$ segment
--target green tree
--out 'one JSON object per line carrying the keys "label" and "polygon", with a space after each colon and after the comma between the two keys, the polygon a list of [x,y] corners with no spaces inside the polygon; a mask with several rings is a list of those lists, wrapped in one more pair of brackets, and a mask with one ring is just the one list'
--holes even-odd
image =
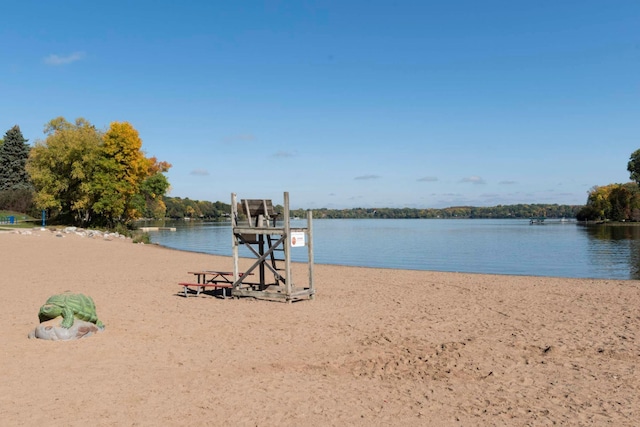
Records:
{"label": "green tree", "polygon": [[92,181],[99,157],[103,134],[83,118],[76,119],[75,123],[71,123],[60,117],[50,121],[45,127],[44,131],[47,136],[44,141],[37,141],[27,163],[27,168],[36,190],[35,202],[39,209],[45,209],[49,211],[50,216],[58,216],[63,221],[69,221],[81,225],[87,225],[93,220],[95,195],[92,185]]}
{"label": "green tree", "polygon": [[184,218],[185,214],[181,197],[168,197],[166,200],[166,216],[171,218],[175,218],[179,219]]}
{"label": "green tree", "polygon": [[16,125],[6,132],[4,139],[4,143],[0,146],[0,191],[5,190],[11,190],[32,189],[29,177],[25,167],[29,154],[30,148],[19,127]]}
{"label": "green tree", "polygon": [[159,162],[154,158],[146,158],[141,149],[142,142],[136,130],[127,122],[113,122],[107,132],[100,132],[84,119],[77,119],[73,125],[60,116],[45,126],[46,140],[35,145],[27,166],[37,190],[36,203],[42,209],[47,209],[64,220],[69,219],[81,225],[103,225],[114,227],[118,224],[126,224],[140,217],[150,210],[154,216],[163,215],[165,208],[162,197],[170,185],[163,174],[171,166],[165,162]]}
{"label": "green tree", "polygon": [[640,148],[631,154],[630,159],[627,165],[627,169],[630,174],[630,179],[640,184]]}
{"label": "green tree", "polygon": [[593,206],[587,205],[580,209],[576,215],[576,219],[579,221],[594,221],[600,219],[600,211]]}
{"label": "green tree", "polygon": [[139,193],[134,198],[132,203],[136,213],[142,213],[142,217],[160,219],[165,217],[167,208],[164,200],[164,196],[170,186],[169,182],[163,172],[167,172],[171,165],[165,162],[159,162],[153,157],[149,159],[149,168],[147,172],[147,176],[141,184]]}
{"label": "green tree", "polygon": [[580,210],[577,215],[577,219],[582,220],[600,220],[623,221],[631,220],[635,221],[640,220],[640,188],[638,184],[634,182],[630,182],[625,184],[611,184],[604,186],[594,186],[590,191],[588,196],[587,205]]}
{"label": "green tree", "polygon": [[622,185],[623,187],[629,191],[630,195],[628,211],[629,213],[628,219],[632,221],[640,221],[640,185],[634,182],[630,182]]}
{"label": "green tree", "polygon": [[609,197],[610,210],[607,216],[611,221],[624,221],[631,218],[631,208],[630,210],[632,193],[622,185],[619,185],[611,190]]}
{"label": "green tree", "polygon": [[609,197],[612,190],[617,184],[612,185],[602,186],[595,186],[590,190],[587,201],[587,205],[591,208],[589,211],[592,217],[594,213],[597,213],[597,218],[591,218],[594,219],[606,219],[611,211],[611,203]]}

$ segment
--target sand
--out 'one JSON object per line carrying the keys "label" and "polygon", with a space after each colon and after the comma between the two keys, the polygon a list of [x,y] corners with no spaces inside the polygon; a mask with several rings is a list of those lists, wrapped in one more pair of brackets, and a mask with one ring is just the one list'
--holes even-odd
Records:
{"label": "sand", "polygon": [[[231,258],[176,251],[152,245],[133,244],[130,240],[104,240],[35,230],[30,234],[0,233],[0,251],[2,255],[0,329],[2,360],[0,368],[0,419],[3,425],[78,426],[82,425],[355,426],[586,425],[634,426],[640,418],[640,283],[636,281],[575,279],[447,273],[315,265],[316,299],[290,304],[249,299],[222,299],[207,295],[182,297],[177,282],[192,279],[186,272],[195,269],[232,269]],[[100,319],[107,325],[105,331],[77,341],[49,341],[26,338],[38,323],[37,312],[49,296],[68,290],[84,293],[94,298]],[[293,278],[306,282],[306,264],[294,264]]]}

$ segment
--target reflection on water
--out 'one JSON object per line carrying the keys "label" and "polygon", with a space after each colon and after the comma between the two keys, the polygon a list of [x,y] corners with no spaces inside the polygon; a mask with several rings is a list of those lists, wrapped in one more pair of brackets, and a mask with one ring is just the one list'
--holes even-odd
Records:
{"label": "reflection on water", "polygon": [[590,237],[605,240],[624,240],[633,239],[640,240],[640,226],[630,225],[590,225],[584,227],[587,231]]}
{"label": "reflection on water", "polygon": [[612,272],[624,268],[628,269],[628,279],[640,279],[640,226],[632,225],[591,225],[580,227],[585,230],[590,239],[589,253],[593,263],[600,266],[604,269]]}
{"label": "reflection on water", "polygon": [[[469,220],[419,219],[403,220],[379,219],[315,219],[313,224],[314,236],[315,263],[373,267],[478,273],[614,279],[640,279],[640,226],[581,226],[575,222],[545,221],[545,225],[530,225],[528,220]],[[176,221],[144,225],[176,227],[177,232],[161,231],[150,233],[152,241],[171,248],[227,256],[231,256],[231,228],[229,222]],[[307,248],[293,248],[291,252],[293,261],[306,262]],[[292,221],[292,226],[306,227],[306,220]],[[240,256],[252,257],[249,251],[241,247]]]}

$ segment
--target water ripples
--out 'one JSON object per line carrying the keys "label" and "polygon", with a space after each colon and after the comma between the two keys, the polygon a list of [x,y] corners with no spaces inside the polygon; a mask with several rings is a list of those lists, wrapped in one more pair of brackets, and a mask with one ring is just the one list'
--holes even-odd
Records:
{"label": "water ripples", "polygon": [[[590,278],[638,279],[640,270],[640,227],[582,227],[573,222],[565,223],[549,221],[544,225],[531,225],[525,220],[420,220],[353,219],[349,220],[314,220],[314,261],[319,264],[478,273]],[[178,228],[176,232],[161,231],[150,234],[152,241],[174,249],[231,256],[231,229],[229,223],[178,222],[170,225]],[[292,260],[307,262],[307,248],[292,248]],[[249,251],[241,247],[240,254],[245,257],[252,257]],[[306,226],[303,222],[291,226]]]}

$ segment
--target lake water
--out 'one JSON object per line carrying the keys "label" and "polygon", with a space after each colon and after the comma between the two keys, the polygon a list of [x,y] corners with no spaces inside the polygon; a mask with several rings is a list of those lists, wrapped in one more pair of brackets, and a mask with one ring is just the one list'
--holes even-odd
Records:
{"label": "lake water", "polygon": [[[547,219],[543,225],[530,225],[528,220],[447,219],[313,219],[314,263],[389,268],[459,272],[566,277],[579,278],[640,279],[640,226],[584,226],[575,222]],[[177,221],[160,225],[178,228],[176,232],[166,231],[150,232],[151,241],[167,247],[189,251],[231,256],[231,223],[191,221]],[[307,248],[292,248],[292,260],[307,262]],[[293,220],[292,227],[306,227],[306,220]],[[253,256],[241,249],[241,256]]]}

